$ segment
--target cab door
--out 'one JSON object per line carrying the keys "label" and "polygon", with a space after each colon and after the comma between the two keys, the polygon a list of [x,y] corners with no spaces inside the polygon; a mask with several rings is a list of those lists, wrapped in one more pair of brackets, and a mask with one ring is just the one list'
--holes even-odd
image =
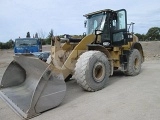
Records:
{"label": "cab door", "polygon": [[116,11],[116,15],[114,17],[113,15],[112,24],[112,45],[115,46],[120,46],[126,44],[127,44],[127,42],[125,38],[124,39],[124,34],[127,33],[127,14],[125,9],[121,9],[121,10]]}

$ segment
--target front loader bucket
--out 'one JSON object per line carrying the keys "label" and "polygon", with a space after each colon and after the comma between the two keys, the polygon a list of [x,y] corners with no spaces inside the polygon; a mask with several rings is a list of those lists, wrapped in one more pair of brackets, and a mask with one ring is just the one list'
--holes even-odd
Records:
{"label": "front loader bucket", "polygon": [[49,65],[35,57],[28,57],[21,55],[17,56],[14,56],[14,59],[10,64],[6,70],[3,76],[1,83],[0,94],[1,98],[5,101],[20,115],[24,118],[31,118],[41,113],[42,112],[55,107],[59,105],[62,101],[65,95],[66,89],[66,85],[62,74],[61,71],[56,69],[53,65]]}

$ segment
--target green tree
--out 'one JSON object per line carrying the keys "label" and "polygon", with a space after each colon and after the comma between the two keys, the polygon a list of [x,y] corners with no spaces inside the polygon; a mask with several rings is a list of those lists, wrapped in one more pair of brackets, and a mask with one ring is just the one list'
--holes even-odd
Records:
{"label": "green tree", "polygon": [[2,42],[0,42],[0,49],[2,49]]}
{"label": "green tree", "polygon": [[148,36],[146,37],[150,40],[159,40],[160,38],[160,28],[158,27],[153,27],[149,29],[146,35]]}
{"label": "green tree", "polygon": [[38,33],[36,33],[35,36],[35,38],[38,38]]}
{"label": "green tree", "polygon": [[0,42],[0,49],[9,49],[13,48],[14,44],[14,42],[11,38],[8,42],[4,43]]}
{"label": "green tree", "polygon": [[41,39],[40,37],[40,39],[42,43],[42,45],[46,45],[46,39]]}
{"label": "green tree", "polygon": [[53,29],[51,29],[51,31],[49,33],[48,37],[51,38],[54,36]]}
{"label": "green tree", "polygon": [[46,44],[51,44],[51,39],[54,35],[53,29],[51,29],[51,31],[49,33],[48,37],[46,39]]}
{"label": "green tree", "polygon": [[14,47],[14,41],[11,39],[7,42],[9,49]]}
{"label": "green tree", "polygon": [[139,39],[139,41],[145,41],[147,38],[148,37],[144,34],[137,33],[135,34]]}
{"label": "green tree", "polygon": [[30,38],[30,32],[27,32],[26,38]]}

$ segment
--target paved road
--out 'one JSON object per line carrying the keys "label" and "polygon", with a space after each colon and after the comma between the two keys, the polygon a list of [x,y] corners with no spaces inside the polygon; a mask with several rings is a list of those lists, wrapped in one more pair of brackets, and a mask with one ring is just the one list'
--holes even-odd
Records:
{"label": "paved road", "polygon": [[[96,92],[86,92],[81,89],[74,81],[67,82],[67,93],[65,98],[63,102],[60,106],[55,109],[53,109],[44,113],[39,116],[31,119],[34,120],[159,120],[160,118],[160,61],[147,61],[143,64],[141,73],[137,76],[133,77],[129,77],[125,76],[120,73],[116,73],[115,75],[111,77],[108,83],[107,87],[100,91]],[[21,120],[21,118],[14,113],[8,106],[7,104],[0,99],[0,120]],[[5,67],[1,67],[1,74],[3,70],[4,72]],[[1,75],[0,77],[1,80]]]}

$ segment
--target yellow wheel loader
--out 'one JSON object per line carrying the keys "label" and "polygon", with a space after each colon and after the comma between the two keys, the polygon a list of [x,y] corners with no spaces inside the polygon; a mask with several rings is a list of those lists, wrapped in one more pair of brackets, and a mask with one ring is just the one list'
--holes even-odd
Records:
{"label": "yellow wheel loader", "polygon": [[129,27],[133,27],[132,23],[128,28],[127,23],[127,14],[125,9],[115,11],[108,9],[99,11],[95,12],[84,15],[87,19],[85,24],[87,31],[82,39],[75,39],[67,36],[67,34],[64,38],[54,37],[51,41],[51,60],[49,64],[46,63],[36,58],[31,55],[18,55],[14,56],[14,60],[10,64],[6,70],[1,81],[1,85],[0,92],[1,98],[5,101],[20,115],[24,118],[31,118],[38,115],[44,111],[48,110],[57,106],[61,103],[65,95],[66,89],[65,80],[72,76],[83,89],[87,91],[96,91],[100,90],[105,87],[108,80],[109,80],[109,76],[113,75],[114,70],[120,69],[127,75],[133,76],[139,74],[141,70],[141,65],[144,60],[143,50],[141,45],[138,41],[138,39],[133,33],[133,31],[129,33]]}

